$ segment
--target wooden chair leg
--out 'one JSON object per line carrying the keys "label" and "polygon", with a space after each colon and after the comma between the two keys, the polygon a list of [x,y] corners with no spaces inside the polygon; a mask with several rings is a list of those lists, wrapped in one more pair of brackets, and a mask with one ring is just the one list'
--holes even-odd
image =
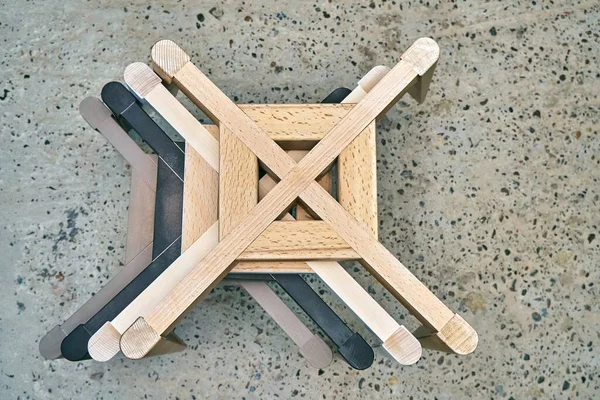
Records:
{"label": "wooden chair leg", "polygon": [[[165,336],[161,336],[153,334],[150,336],[146,335],[150,333],[145,327],[146,324],[143,318],[139,318],[130,328],[140,334],[144,339],[144,341],[150,341],[154,344],[152,349],[145,354],[145,357],[168,354],[184,350],[186,347],[185,343],[172,332],[171,332]],[[123,343],[121,343],[121,348],[123,348]]]}
{"label": "wooden chair leg", "polygon": [[420,342],[423,348],[464,355],[472,353],[478,342],[478,336],[475,330],[459,315],[455,314],[453,318],[438,332],[434,332],[425,326],[420,327],[412,333]]}

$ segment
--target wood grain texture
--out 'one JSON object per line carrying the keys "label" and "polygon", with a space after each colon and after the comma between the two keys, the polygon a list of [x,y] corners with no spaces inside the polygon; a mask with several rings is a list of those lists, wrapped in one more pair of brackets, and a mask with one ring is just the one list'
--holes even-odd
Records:
{"label": "wood grain texture", "polygon": [[[363,131],[354,141],[341,152],[338,158],[337,178],[338,200],[345,209],[368,229],[372,231],[375,238],[378,238],[377,172],[376,137],[376,129],[374,120],[367,130]],[[384,66],[377,66],[370,70],[358,83],[357,87],[344,99],[343,103],[359,102],[391,69]]]}
{"label": "wood grain texture", "polygon": [[374,237],[378,239],[377,169],[375,121],[341,152],[338,158],[337,168],[338,174],[337,186],[338,190],[338,201],[349,213],[367,229],[372,232]]}
{"label": "wood grain texture", "polygon": [[432,332],[422,327],[414,333],[421,343],[423,347],[430,349],[463,355],[469,354],[473,352],[477,346],[478,342],[478,334],[460,315],[455,314],[451,320],[438,332]]}
{"label": "wood grain texture", "polygon": [[106,362],[113,358],[120,350],[120,340],[122,333],[113,326],[111,322],[106,322],[90,339],[88,342],[88,352],[93,359],[100,362]]}
{"label": "wood grain texture", "polygon": [[303,261],[287,261],[276,260],[272,261],[250,261],[236,262],[234,267],[231,273],[243,273],[266,274],[275,274],[279,273],[290,274],[312,274],[314,271]]}
{"label": "wood grain texture", "polygon": [[[306,203],[345,238],[370,266],[372,273],[392,289],[392,293],[411,309],[422,322],[439,332],[454,314],[382,246],[350,215],[314,181],[328,166],[339,153],[375,119],[394,103],[417,79],[415,64],[423,59],[436,59],[439,53],[436,43],[429,39],[420,39],[412,46],[420,48],[422,52],[435,53],[416,56],[413,49],[411,56],[412,62],[401,62],[395,67],[328,133],[298,165],[242,112],[234,105],[198,70],[189,61],[172,76],[173,80],[188,97],[208,115],[223,124],[240,138],[282,181],[248,215],[246,219],[210,252],[203,259],[194,257],[194,261],[200,261],[190,273],[150,313],[144,321],[144,329],[152,330],[158,335],[166,333],[189,308],[202,299],[231,268],[237,256],[269,226],[270,222],[289,206],[296,196],[300,195]],[[121,341],[137,345],[121,347],[125,354],[133,358],[138,358],[148,353],[156,343],[146,332],[132,330],[124,333]],[[336,218],[341,219],[336,225],[330,221]],[[395,279],[387,280],[395,274]],[[162,73],[167,72],[161,66]],[[144,336],[149,340],[140,340]]]}
{"label": "wood grain texture", "polygon": [[255,155],[232,133],[221,124],[220,129],[220,161],[219,184],[219,237],[223,238],[245,218],[246,214],[258,203],[258,161]]}
{"label": "wood grain texture", "polygon": [[344,104],[357,103],[391,70],[386,66],[381,66],[381,65],[372,68],[364,77],[360,79],[356,88],[341,102]]}
{"label": "wood grain texture", "polygon": [[402,56],[403,60],[410,64],[420,77],[416,85],[408,89],[408,92],[414,99],[420,103],[424,101],[430,85],[437,63],[439,56],[439,49],[436,43],[432,40],[421,40],[419,46],[411,46]]}
{"label": "wood grain texture", "polygon": [[[300,221],[307,220],[314,220],[314,218],[309,210],[305,206],[301,204],[296,204],[296,220]],[[332,173],[333,172],[329,171],[317,180],[317,181],[324,189],[330,193],[332,193],[333,187],[333,182]],[[297,163],[308,153],[308,150],[291,150],[287,152],[289,156]]]}
{"label": "wood grain texture", "polygon": [[360,258],[336,232],[332,230],[328,224],[321,221],[274,221],[236,258],[240,260],[252,260],[256,261],[265,260],[355,260]]}
{"label": "wood grain texture", "polygon": [[139,82],[136,83],[136,91],[135,91],[139,98],[145,98],[149,92],[153,90],[155,86],[161,84],[161,79],[143,64],[143,63],[131,63],[127,68],[129,69],[131,74],[139,77]]}
{"label": "wood grain texture", "polygon": [[199,237],[218,220],[219,182],[219,173],[198,154],[192,146],[186,146],[184,178],[184,191],[182,227],[182,253]]}
{"label": "wood grain texture", "polygon": [[416,363],[420,358],[422,354],[422,348],[419,342],[406,328],[402,326],[384,341],[382,347],[400,363],[404,365],[410,365]]}
{"label": "wood grain texture", "polygon": [[[298,203],[296,206],[296,216],[298,221],[309,220],[313,220],[315,219],[312,214],[310,210],[302,203]],[[333,181],[332,172],[328,171],[327,173],[317,180],[318,184],[329,193],[331,194],[333,190]]]}
{"label": "wood grain texture", "polygon": [[[184,138],[189,145],[193,146],[209,165],[218,172],[219,170],[219,143],[216,137],[212,134],[180,103],[175,98],[162,84],[156,83],[156,79],[150,78],[151,74],[157,77],[148,66],[142,63],[133,63],[128,66],[124,73],[124,79],[127,84],[133,91],[136,95],[152,105],[156,103],[161,104],[160,115],[178,132],[190,132]],[[153,88],[148,84],[148,80],[154,83]]]}
{"label": "wood grain texture", "polygon": [[251,104],[249,105],[239,105],[239,108],[255,122],[271,139],[275,141],[285,150],[305,150],[309,149],[325,136],[329,130],[345,116],[352,107],[351,105],[335,104],[317,104],[259,105]]}

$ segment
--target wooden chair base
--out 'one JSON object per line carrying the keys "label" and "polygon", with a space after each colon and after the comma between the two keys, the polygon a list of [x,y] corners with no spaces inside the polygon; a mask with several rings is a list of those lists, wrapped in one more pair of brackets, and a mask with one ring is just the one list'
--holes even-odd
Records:
{"label": "wooden chair base", "polygon": [[[125,79],[138,98],[149,103],[186,141],[188,156],[183,157],[183,151],[159,134],[160,130],[122,86],[113,82],[103,89],[103,96],[113,112],[121,121],[138,129],[147,130],[147,139],[158,154],[159,187],[169,187],[161,171],[180,186],[181,198],[174,212],[182,216],[183,226],[176,224],[173,230],[156,228],[168,222],[166,203],[161,204],[157,195],[153,241],[153,263],[134,279],[146,283],[145,290],[123,288],[118,296],[121,302],[130,301],[124,310],[109,301],[101,312],[73,330],[62,342],[63,348],[72,338],[89,336],[107,320],[111,323],[102,327],[105,339],[89,342],[109,353],[120,348],[125,356],[136,359],[159,352],[182,350],[182,342],[172,335],[173,328],[189,309],[200,301],[229,273],[233,271],[257,278],[256,272],[266,272],[291,294],[307,301],[305,311],[323,327],[339,319],[325,309],[315,312],[318,296],[313,297],[298,276],[275,273],[302,268],[317,273],[381,339],[385,350],[401,363],[413,363],[421,356],[421,346],[465,355],[474,352],[478,342],[478,335],[467,322],[448,308],[378,241],[375,140],[375,121],[406,93],[421,103],[425,99],[439,55],[439,48],[433,40],[422,37],[404,52],[399,63],[390,70],[383,67],[372,71],[346,98],[346,105],[235,105],[190,61],[190,57],[172,41],[160,41],[152,49],[153,66],[159,77],[143,64],[135,63],[126,68]],[[348,259],[357,260],[395,296],[423,325],[414,335],[398,324],[359,287],[335,261]],[[356,368],[365,368],[369,362],[359,358],[367,352],[362,338],[338,324],[330,335],[342,354]],[[216,126],[202,126],[161,84],[161,79],[179,89],[214,122]],[[173,246],[187,248],[164,266]],[[119,92],[118,99],[109,97],[110,92]],[[266,171],[266,176],[259,176],[259,167]],[[332,196],[332,181],[335,185],[336,198]],[[197,187],[210,188],[205,192],[198,192]],[[293,209],[295,218],[287,213]]]}

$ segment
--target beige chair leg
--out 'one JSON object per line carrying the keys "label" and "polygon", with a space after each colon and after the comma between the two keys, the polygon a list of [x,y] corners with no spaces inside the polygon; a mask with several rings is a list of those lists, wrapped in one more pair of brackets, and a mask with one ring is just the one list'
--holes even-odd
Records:
{"label": "beige chair leg", "polygon": [[464,355],[472,353],[478,345],[478,336],[475,330],[459,315],[455,314],[453,318],[438,332],[433,332],[428,328],[423,325],[412,333],[420,342],[422,347],[429,349]]}

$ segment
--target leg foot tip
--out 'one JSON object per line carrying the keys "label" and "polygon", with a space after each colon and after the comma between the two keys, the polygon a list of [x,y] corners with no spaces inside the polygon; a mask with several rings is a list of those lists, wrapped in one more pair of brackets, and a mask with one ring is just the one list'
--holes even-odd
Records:
{"label": "leg foot tip", "polygon": [[403,365],[411,365],[417,362],[420,358],[422,354],[422,348],[420,342],[402,325],[398,330],[387,339],[383,344],[383,348],[399,363]]}
{"label": "leg foot tip", "polygon": [[140,359],[147,355],[161,340],[161,337],[141,316],[129,327],[121,337],[120,342],[120,347],[121,351],[127,358],[134,359]]}

